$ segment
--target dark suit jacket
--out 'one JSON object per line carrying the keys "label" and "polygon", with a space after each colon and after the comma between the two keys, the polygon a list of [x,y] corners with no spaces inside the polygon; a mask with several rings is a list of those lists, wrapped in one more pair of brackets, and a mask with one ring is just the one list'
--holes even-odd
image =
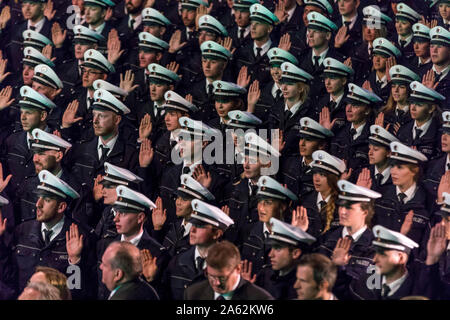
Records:
{"label": "dark suit jacket", "polygon": [[[266,291],[260,287],[257,286],[242,278],[233,294],[231,300],[273,300],[274,298]],[[208,279],[203,281],[199,282],[192,285],[187,288],[184,293],[184,300],[214,300],[214,292],[209,284]]]}
{"label": "dark suit jacket", "polygon": [[137,278],[131,281],[122,284],[117,290],[114,294],[109,300],[159,300],[159,296],[153,287],[149,284]]}

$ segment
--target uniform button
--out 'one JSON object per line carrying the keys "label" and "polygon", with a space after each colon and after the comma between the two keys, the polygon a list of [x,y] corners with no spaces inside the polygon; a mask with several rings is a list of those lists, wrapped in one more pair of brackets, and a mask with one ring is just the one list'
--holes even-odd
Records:
{"label": "uniform button", "polygon": [[185,290],[187,287],[187,285],[184,285]]}
{"label": "uniform button", "polygon": [[401,221],[399,218],[398,220],[399,224]]}
{"label": "uniform button", "polygon": [[254,256],[257,254],[253,253],[253,257]]}
{"label": "uniform button", "polygon": [[40,261],[42,261],[42,258],[40,258]]}

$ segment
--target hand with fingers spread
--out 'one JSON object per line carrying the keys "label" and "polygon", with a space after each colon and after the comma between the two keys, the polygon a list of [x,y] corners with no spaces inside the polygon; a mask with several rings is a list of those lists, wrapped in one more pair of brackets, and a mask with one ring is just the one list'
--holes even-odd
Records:
{"label": "hand with fingers spread", "polygon": [[59,136],[57,137],[62,138],[60,131],[56,130],[55,130],[51,133],[54,135]]}
{"label": "hand with fingers spread", "polygon": [[0,16],[0,29],[4,29],[11,18],[11,11],[10,6],[5,6],[2,10]]}
{"label": "hand with fingers spread", "polygon": [[440,258],[445,251],[447,246],[447,241],[446,228],[443,223],[437,223],[431,230],[429,239],[427,243],[427,255],[425,265],[432,265],[439,262]]}
{"label": "hand with fingers spread", "polygon": [[107,44],[108,57],[108,61],[112,64],[115,64],[119,59],[121,57],[125,50],[121,50],[121,42],[118,37],[116,29],[112,29],[109,34]]}
{"label": "hand with fingers spread", "polygon": [[197,31],[199,28],[199,21],[202,16],[208,14],[207,9],[207,7],[203,5],[199,5],[201,6],[197,7],[196,12],[195,27]]}
{"label": "hand with fingers spread", "polygon": [[378,125],[384,128],[384,113],[382,112],[380,112],[377,116],[375,120],[375,125]]}
{"label": "hand with fingers spread", "polygon": [[294,211],[293,209],[292,218],[291,225],[292,225],[301,229],[306,232],[309,226],[309,221],[307,213],[307,209],[302,206],[297,206],[297,207]]}
{"label": "hand with fingers spread", "polygon": [[4,79],[10,75],[11,75],[11,72],[7,72],[5,73],[7,65],[8,60],[6,59],[0,59],[0,83],[3,82]]}
{"label": "hand with fingers spread", "polygon": [[440,183],[438,187],[437,194],[437,201],[438,203],[442,203],[443,201],[443,192],[450,193],[450,170],[447,170],[444,175],[441,176]]}
{"label": "hand with fingers spread", "polygon": [[236,48],[232,49],[232,39],[231,37],[227,37],[222,40],[224,41],[221,41],[221,45],[226,49],[232,53],[234,53],[235,49]]}
{"label": "hand with fingers spread", "polygon": [[72,223],[72,224],[69,231],[66,231],[66,248],[69,258],[70,263],[75,264],[77,264],[81,258],[81,254],[83,247],[83,235],[79,233],[78,227],[76,224]]}
{"label": "hand with fingers spread", "polygon": [[285,146],[286,145],[286,141],[284,141],[283,130],[277,129],[279,134],[278,135],[278,139],[275,144],[274,147],[276,149],[281,153]]}
{"label": "hand with fingers spread", "polygon": [[179,69],[179,64],[177,62],[173,61],[171,62],[165,67],[169,70],[175,73],[177,73]]}
{"label": "hand with fingers spread", "polygon": [[438,82],[435,83],[435,75],[433,70],[431,69],[430,69],[423,75],[422,80],[422,84],[426,86],[426,87],[434,90],[437,86],[440,83]]}
{"label": "hand with fingers spread", "polygon": [[77,112],[79,105],[79,104],[78,100],[73,100],[68,106],[65,111],[62,118],[62,128],[68,128],[70,127],[77,122],[83,120],[83,118],[81,117],[76,117]]}
{"label": "hand with fingers spread", "polygon": [[191,94],[187,94],[185,97],[185,98],[188,102],[192,103],[193,99],[192,95]]}
{"label": "hand with fingers spread", "polygon": [[107,21],[111,20],[111,19],[113,15],[113,11],[112,7],[108,7],[106,10],[106,14],[104,20]]}
{"label": "hand with fingers spread", "polygon": [[367,90],[371,92],[373,92],[373,88],[372,90],[371,85],[369,81],[367,80],[363,83],[362,88]]}
{"label": "hand with fingers spread", "polygon": [[393,57],[389,57],[386,62],[386,74],[387,82],[390,82],[391,80],[389,71],[391,68],[392,67],[397,64],[395,57],[391,56]]}
{"label": "hand with fingers spread", "polygon": [[221,209],[225,214],[229,216],[230,214],[230,209],[228,205],[226,205],[221,208]]}
{"label": "hand with fingers spread", "polygon": [[51,58],[53,57],[52,56],[53,49],[52,45],[48,44],[42,50],[42,54],[47,58],[52,61],[55,61],[56,59],[56,57]]}
{"label": "hand with fingers spread", "polygon": [[12,177],[12,174],[9,174],[4,180],[3,177],[3,167],[1,163],[0,164],[0,193],[6,188],[10,181]]}
{"label": "hand with fingers spread", "polygon": [[413,210],[410,210],[406,216],[403,223],[402,224],[400,231],[401,234],[406,235],[410,232],[413,222],[414,213]]}
{"label": "hand with fingers spread", "polygon": [[137,84],[133,85],[135,78],[135,76],[131,69],[125,72],[125,76],[124,74],[120,74],[120,88],[124,90],[129,93],[133,91],[140,86]]}
{"label": "hand with fingers spread", "polygon": [[[348,168],[345,172],[341,174],[340,179],[343,180],[348,180],[352,174],[352,168]],[[346,166],[347,168],[347,163],[344,159],[345,164],[346,162]]]}
{"label": "hand with fingers spread", "polygon": [[363,168],[360,173],[357,180],[356,185],[364,187],[370,189],[372,185],[372,181],[370,173],[370,170],[367,168]]}
{"label": "hand with fingers spread", "polygon": [[351,255],[349,255],[349,251],[352,243],[352,239],[348,238],[340,238],[337,243],[333,251],[332,258],[332,262],[337,266],[343,266],[347,265],[351,257]]}
{"label": "hand with fingers spread", "polygon": [[319,123],[324,127],[329,130],[333,127],[336,121],[336,119],[333,119],[331,122],[331,118],[329,108],[324,106],[319,114]]}
{"label": "hand with fingers spread", "polygon": [[147,112],[141,120],[139,130],[139,138],[141,141],[149,137],[152,131],[152,124],[150,115]]}
{"label": "hand with fingers spread", "polygon": [[7,226],[7,218],[5,218],[3,219],[1,208],[0,206],[0,237],[5,233]]}
{"label": "hand with fingers spread", "polygon": [[341,48],[350,37],[350,36],[348,33],[348,27],[344,25],[338,30],[338,31],[335,37],[335,48]]}
{"label": "hand with fingers spread", "polygon": [[255,110],[256,105],[260,97],[261,93],[260,89],[259,88],[259,81],[257,80],[255,80],[250,86],[247,99],[248,107],[247,111],[251,113],[253,113]]}
{"label": "hand with fingers spread", "polygon": [[0,111],[12,105],[12,103],[16,100],[14,99],[10,99],[12,94],[12,88],[11,86],[7,86],[0,91]]}
{"label": "hand with fingers spread", "polygon": [[93,197],[96,202],[98,202],[103,196],[103,185],[99,183],[103,180],[103,178],[100,174],[95,178],[94,182],[93,193]]}
{"label": "hand with fingers spread", "polygon": [[184,47],[187,43],[188,42],[185,42],[181,43],[181,30],[177,29],[172,35],[169,42],[169,53],[175,53]]}
{"label": "hand with fingers spread", "polygon": [[157,265],[157,258],[152,256],[149,250],[148,249],[145,249],[141,250],[142,273],[147,281],[148,282],[152,282],[156,274],[158,268]]}
{"label": "hand with fingers spread", "polygon": [[247,66],[243,66],[240,70],[237,81],[237,85],[238,85],[245,88],[249,85],[250,81],[250,75],[248,75],[248,70]]}
{"label": "hand with fingers spread", "polygon": [[53,2],[52,0],[48,0],[48,1],[45,5],[44,11],[44,15],[49,21],[53,20],[54,17],[56,13],[56,10],[53,10],[54,7]]}
{"label": "hand with fingers spread", "polygon": [[197,165],[194,170],[192,177],[196,180],[203,186],[208,189],[211,186],[212,180],[211,174],[204,169],[203,165]]}
{"label": "hand with fingers spread", "polygon": [[241,274],[242,278],[252,283],[255,283],[256,281],[256,274],[252,276],[252,262],[247,260],[242,260],[244,261],[241,261],[242,266],[241,269]]}
{"label": "hand with fingers spread", "polygon": [[140,147],[139,158],[139,163],[141,168],[145,168],[149,166],[153,159],[154,155],[154,150],[152,147],[151,142],[149,139],[145,138],[146,139],[143,139]]}
{"label": "hand with fingers spread", "polygon": [[286,10],[286,0],[279,0],[277,4],[275,5],[275,9],[274,13],[278,19],[280,24],[281,23],[283,22],[287,19],[288,15],[287,11]]}
{"label": "hand with fingers spread", "polygon": [[164,209],[163,204],[161,197],[158,197],[155,203],[156,207],[152,212],[152,222],[155,230],[157,230],[157,231],[162,229],[166,221],[167,217],[166,209]]}
{"label": "hand with fingers spread", "polygon": [[279,43],[278,48],[282,49],[286,51],[289,51],[291,47],[290,33],[285,33],[280,39]]}
{"label": "hand with fingers spread", "polygon": [[62,47],[67,35],[67,30],[65,30],[63,31],[59,23],[58,22],[54,22],[51,29],[52,37],[52,41],[55,46],[55,48],[60,48]]}

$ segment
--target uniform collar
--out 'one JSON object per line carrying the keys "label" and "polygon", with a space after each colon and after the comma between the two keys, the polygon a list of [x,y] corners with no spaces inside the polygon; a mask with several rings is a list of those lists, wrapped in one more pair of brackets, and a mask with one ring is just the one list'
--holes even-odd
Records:
{"label": "uniform collar", "polygon": [[386,74],[380,79],[376,73],[376,82],[380,82],[380,81],[382,82],[381,87],[382,88],[383,88],[388,84],[387,80],[387,76]]}
{"label": "uniform collar", "polygon": [[416,123],[417,122],[414,122],[413,129],[413,135],[415,138],[415,129],[417,128],[422,130],[420,137],[423,137],[425,135],[429,128],[431,124],[432,120],[432,118],[431,118],[421,126],[419,128]]}
{"label": "uniform collar", "polygon": [[333,100],[333,99],[330,93],[330,102],[334,101],[336,103],[336,106],[339,105],[340,102],[344,96],[345,93],[344,92],[335,100]]}
{"label": "uniform collar", "polygon": [[344,238],[348,235],[350,235],[353,239],[354,242],[356,242],[361,238],[362,234],[366,231],[367,227],[368,226],[364,226],[356,232],[351,235],[349,233],[346,227],[343,228],[342,233],[342,237]]}
{"label": "uniform collar", "polygon": [[43,239],[45,239],[44,230],[52,230],[52,233],[50,237],[50,241],[57,237],[62,230],[63,228],[65,219],[63,214],[63,216],[53,227],[49,229],[47,228],[45,223],[42,223],[41,226],[41,232],[43,236]]}
{"label": "uniform collar", "polygon": [[183,226],[185,230],[183,235],[182,238],[183,238],[188,235],[189,235],[191,227],[192,227],[192,224],[189,222],[188,221],[185,225],[186,219],[185,221],[184,217],[181,223],[181,226]]}
{"label": "uniform collar", "polygon": [[[322,65],[323,61],[325,58],[329,50],[329,46],[328,48],[318,55],[320,57],[319,61],[319,65]],[[314,52],[314,49],[312,49],[312,53],[311,57],[313,65],[314,65],[315,61],[314,57],[317,56]]]}
{"label": "uniform collar", "polygon": [[386,168],[381,172],[379,172],[377,167],[375,165],[374,167],[374,176],[375,176],[380,173],[384,176],[383,177],[381,181],[381,185],[382,184],[386,183],[390,176],[391,165]]}
{"label": "uniform collar", "polygon": [[[409,189],[404,192],[403,192],[406,196],[405,200],[404,198],[404,203],[405,203],[411,200],[414,196],[415,195],[417,186],[416,183],[413,183],[413,184]],[[398,186],[396,186],[396,192],[397,196],[401,193],[402,193]]]}
{"label": "uniform collar", "polygon": [[[358,15],[357,12],[350,20],[350,24],[348,29],[351,30],[353,27],[357,19]],[[346,20],[345,22],[343,15],[342,18],[342,25],[346,25],[345,24]]]}
{"label": "uniform collar", "polygon": [[288,11],[286,11],[287,15],[286,22],[290,22],[290,20],[291,20],[295,10],[297,6],[297,5],[296,3],[293,7],[293,8]]}
{"label": "uniform collar", "polygon": [[133,30],[135,30],[139,27],[142,22],[142,15],[138,15],[138,16],[133,18],[131,15],[128,15],[128,24],[130,23],[132,19],[135,20],[133,26],[132,25]]}
{"label": "uniform collar", "polygon": [[[262,48],[261,55],[262,56],[269,50],[272,43],[271,39],[269,37],[269,40],[263,45],[260,47]],[[253,50],[256,57],[257,53],[257,49],[256,51],[257,46],[255,42],[253,42]]]}
{"label": "uniform collar", "polygon": [[281,90],[280,86],[279,88],[278,85],[275,83],[274,83],[271,90],[271,93],[274,98],[276,97],[278,89],[279,90]]}
{"label": "uniform collar", "polygon": [[437,71],[434,64],[433,65],[432,70],[437,73],[439,74],[439,77],[438,81],[441,80],[446,77],[450,70],[450,64],[444,69],[440,72],[437,72]]}
{"label": "uniform collar", "polygon": [[143,235],[143,231],[141,232],[133,238],[129,240],[125,240],[125,237],[122,233],[121,238],[121,242],[127,241],[136,246],[138,245]]}
{"label": "uniform collar", "polygon": [[408,271],[406,271],[404,275],[398,279],[389,284],[386,283],[386,278],[384,275],[382,278],[382,286],[386,284],[390,289],[390,290],[387,296],[391,296],[399,289],[406,279],[408,275]]}
{"label": "uniform collar", "polygon": [[89,29],[93,30],[99,34],[101,34],[103,31],[105,27],[106,23],[107,22],[103,22],[102,24],[95,28],[90,25],[89,24]]}
{"label": "uniform collar", "polygon": [[[45,21],[45,17],[42,18],[42,19],[33,25],[35,27],[35,31],[39,33],[42,29],[44,25]],[[30,20],[27,20],[27,29],[31,29],[30,28],[32,25]]]}
{"label": "uniform collar", "polygon": [[361,125],[357,128],[354,127],[353,122],[351,125],[351,129],[355,129],[356,130],[356,134],[353,136],[353,140],[355,140],[361,135],[364,128],[366,124],[367,123],[365,123]]}
{"label": "uniform collar", "polygon": [[[199,257],[203,258],[200,254],[197,246],[195,246],[194,257],[194,264],[197,268],[197,258]],[[205,269],[207,265],[206,262],[206,257],[204,257],[203,268],[201,269]]]}
{"label": "uniform collar", "polygon": [[290,109],[287,105],[286,103],[285,105],[285,109],[284,109],[285,111],[289,110],[291,113],[291,118],[294,114],[295,115],[302,105],[303,102],[302,101],[298,101],[298,102],[294,104]]}
{"label": "uniform collar", "polygon": [[[403,40],[406,41],[405,47],[409,45],[413,37],[413,34],[410,35],[404,39]],[[402,40],[399,35],[398,37],[398,43],[401,47],[401,45],[400,41]]]}
{"label": "uniform collar", "polygon": [[98,137],[98,140],[97,149],[99,153],[99,158],[101,158],[102,152],[101,147],[102,145],[107,148],[109,148],[108,154],[110,154],[114,147],[116,143],[118,138],[118,134],[107,143],[105,145],[102,141],[101,137]]}
{"label": "uniform collar", "polygon": [[320,202],[324,201],[328,203],[329,199],[331,198],[331,194],[329,195],[324,199],[323,198],[320,192],[318,192],[317,199],[316,203],[318,208],[320,208]]}

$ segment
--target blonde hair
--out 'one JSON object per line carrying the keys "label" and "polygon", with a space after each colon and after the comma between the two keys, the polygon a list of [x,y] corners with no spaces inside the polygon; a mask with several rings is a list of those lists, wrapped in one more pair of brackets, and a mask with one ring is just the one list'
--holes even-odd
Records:
{"label": "blonde hair", "polygon": [[67,278],[64,274],[53,268],[42,266],[37,266],[35,272],[35,273],[42,272],[45,276],[46,279],[48,283],[58,289],[61,300],[71,300],[71,295],[70,291],[67,286]]}

